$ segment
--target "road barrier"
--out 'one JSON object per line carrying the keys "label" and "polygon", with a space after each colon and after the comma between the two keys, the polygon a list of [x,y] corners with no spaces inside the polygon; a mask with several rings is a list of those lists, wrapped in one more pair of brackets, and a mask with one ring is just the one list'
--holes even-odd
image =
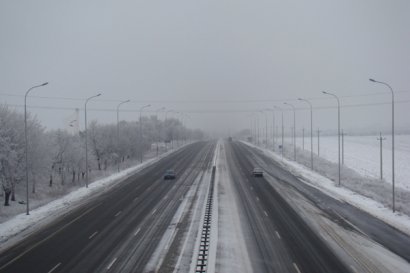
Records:
{"label": "road barrier", "polygon": [[215,177],[216,169],[215,164],[212,169],[211,182],[209,190],[208,195],[205,212],[203,224],[201,238],[198,255],[196,268],[195,273],[204,273],[207,271],[208,259],[208,255],[210,244],[211,225],[212,221],[212,211],[214,192]]}

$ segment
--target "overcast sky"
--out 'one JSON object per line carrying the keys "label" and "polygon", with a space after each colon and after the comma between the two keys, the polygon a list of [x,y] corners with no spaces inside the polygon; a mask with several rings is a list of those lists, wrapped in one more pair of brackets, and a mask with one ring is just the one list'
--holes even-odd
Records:
{"label": "overcast sky", "polygon": [[[320,93],[323,89],[339,95],[343,106],[362,105],[342,108],[342,126],[348,130],[367,129],[378,130],[390,128],[390,104],[391,98],[387,87],[367,81],[369,77],[390,83],[396,92],[397,128],[410,128],[410,1],[350,0],[337,1],[321,0],[301,1],[245,0],[178,0],[112,1],[1,0],[0,8],[0,102],[14,105],[21,112],[25,91],[33,85],[48,81],[50,85],[33,91],[28,101],[29,105],[43,108],[29,108],[47,128],[63,128],[75,109],[79,107],[82,128],[84,98],[102,92],[101,98],[89,103],[89,118],[104,123],[115,122],[115,106],[122,100],[131,99],[132,103],[124,105],[121,117],[127,120],[135,120],[138,116],[136,109],[150,102],[152,112],[161,107],[187,113],[192,117],[187,122],[189,126],[202,128],[208,131],[225,133],[249,126],[251,120],[250,113],[275,105],[282,107],[285,100],[300,108],[306,108],[305,104],[294,100],[299,97],[310,98],[315,107],[335,106],[337,101]],[[314,109],[315,128],[336,129],[336,109]],[[309,126],[308,111],[301,109],[296,112],[298,129]],[[292,114],[286,110],[285,121],[287,127],[291,126]],[[91,111],[104,108],[108,111]],[[35,96],[56,98],[39,98]]]}

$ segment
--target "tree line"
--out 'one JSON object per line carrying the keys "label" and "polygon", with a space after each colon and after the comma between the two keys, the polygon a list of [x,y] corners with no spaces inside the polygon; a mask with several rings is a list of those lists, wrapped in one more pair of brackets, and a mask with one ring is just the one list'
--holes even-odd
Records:
{"label": "tree line", "polygon": [[[175,145],[191,140],[198,140],[204,138],[203,132],[199,130],[192,130],[185,127],[179,120],[172,118],[160,120],[155,116],[142,117],[141,123],[133,121],[120,121],[118,128],[116,124],[100,124],[96,121],[90,122],[87,129],[88,140],[89,175],[94,172],[96,177],[99,173],[116,169],[118,165],[124,167],[134,163],[149,151],[160,153],[171,148]],[[35,196],[38,190],[67,187],[75,185],[81,185],[85,179],[85,131],[74,134],[64,130],[48,130],[33,116],[29,114],[27,119],[28,145],[28,166],[30,193]],[[4,205],[9,206],[11,201],[16,201],[16,195],[23,195],[26,188],[25,181],[25,149],[24,126],[24,115],[4,105],[0,105],[0,177],[4,198]],[[19,198],[24,200],[23,196]]]}

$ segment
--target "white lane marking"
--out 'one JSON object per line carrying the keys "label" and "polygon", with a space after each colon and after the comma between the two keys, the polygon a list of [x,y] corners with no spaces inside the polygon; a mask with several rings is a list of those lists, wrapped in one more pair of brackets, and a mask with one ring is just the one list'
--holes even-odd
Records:
{"label": "white lane marking", "polygon": [[135,236],[139,233],[141,228],[139,228],[135,231],[134,236]]}
{"label": "white lane marking", "polygon": [[254,190],[252,186],[249,188],[252,190]]}
{"label": "white lane marking", "polygon": [[264,213],[267,217],[268,215],[266,211],[265,210]]}
{"label": "white lane marking", "polygon": [[154,209],[151,214],[152,215],[158,210],[156,209]]}
{"label": "white lane marking", "polygon": [[168,198],[168,194],[163,198],[166,199]]}
{"label": "white lane marking", "polygon": [[110,269],[115,262],[116,262],[117,258],[114,258],[110,264],[108,265],[107,270],[111,270]]}
{"label": "white lane marking", "polygon": [[350,265],[351,269],[352,267],[353,272],[357,273],[358,272],[353,265]]}
{"label": "white lane marking", "polygon": [[122,211],[118,211],[115,215],[115,217],[116,217],[122,213]]}
{"label": "white lane marking", "polygon": [[89,239],[91,239],[96,235],[98,234],[98,231],[94,232],[91,236],[90,234]]}
{"label": "white lane marking", "polygon": [[50,271],[47,272],[50,273],[57,269],[61,264],[61,262],[59,263],[53,267]]}
{"label": "white lane marking", "polygon": [[281,237],[279,233],[277,232],[279,231],[275,231],[276,235],[280,240],[281,238]]}
{"label": "white lane marking", "polygon": [[257,196],[256,199],[257,201],[261,201],[260,200]]}
{"label": "white lane marking", "polygon": [[78,220],[82,217],[87,214],[94,209],[100,205],[101,203],[89,209],[82,214],[77,217],[57,230],[42,240],[38,242],[26,250],[18,256],[13,259],[7,263],[1,266],[0,269],[1,270],[8,266],[19,259],[27,253],[47,240],[51,238],[71,224]]}
{"label": "white lane marking", "polygon": [[134,198],[133,201],[136,201],[139,197],[138,196]]}
{"label": "white lane marking", "polygon": [[296,263],[293,263],[293,265],[295,269],[297,272],[297,273],[301,273],[301,272],[298,267]]}

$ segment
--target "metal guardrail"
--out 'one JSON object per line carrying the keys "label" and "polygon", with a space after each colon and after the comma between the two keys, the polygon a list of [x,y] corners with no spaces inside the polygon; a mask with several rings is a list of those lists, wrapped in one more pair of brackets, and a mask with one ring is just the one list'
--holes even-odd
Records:
{"label": "metal guardrail", "polygon": [[216,166],[213,166],[212,170],[211,181],[206,206],[203,224],[202,229],[201,239],[199,249],[196,268],[195,273],[204,273],[207,271],[208,261],[208,255],[210,244],[211,227],[212,221],[212,210],[213,206],[214,188],[215,180]]}

